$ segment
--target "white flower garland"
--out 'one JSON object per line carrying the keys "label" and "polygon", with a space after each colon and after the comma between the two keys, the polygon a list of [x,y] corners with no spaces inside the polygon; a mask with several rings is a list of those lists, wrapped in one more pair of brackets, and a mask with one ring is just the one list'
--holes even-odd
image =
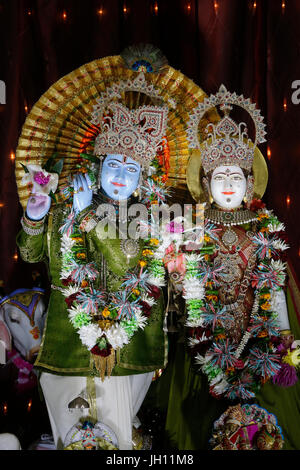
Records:
{"label": "white flower garland", "polygon": [[[199,255],[192,254],[186,256],[186,271],[185,278],[183,282],[183,295],[186,300],[187,315],[186,326],[190,328],[202,328],[207,329],[208,323],[204,320],[203,311],[203,307],[206,305],[205,300],[207,294],[206,281],[203,281],[203,274],[199,268]],[[213,352],[210,348],[204,356],[196,353],[195,361],[203,372],[208,376],[210,386],[214,394],[219,396],[227,392],[227,398],[235,398],[241,393],[240,398],[248,398],[253,395],[249,388],[244,389],[242,387],[237,391],[232,390],[228,392],[230,385],[228,381],[228,376],[223,367],[218,366],[213,360],[214,356]],[[271,241],[264,237],[263,232],[261,232],[261,238],[257,240],[257,253],[262,253],[258,250],[265,250],[261,256],[257,255],[258,264],[264,262],[261,266],[262,272],[265,267],[274,273],[280,286],[284,286],[285,274],[285,263],[279,260],[273,260],[271,254],[275,249],[275,252],[286,250],[289,247],[283,241],[275,237]],[[263,225],[270,234],[281,231],[284,227],[270,211],[263,210],[258,212],[257,216],[259,221],[263,221]],[[250,323],[252,319],[258,318],[261,302],[259,301],[262,290],[261,285],[265,290],[262,277],[259,282],[260,270],[256,270],[258,284],[255,290],[255,297],[250,317]],[[234,351],[230,351],[234,358],[233,360],[239,360],[249,340],[253,335],[251,331],[246,330],[239,344]],[[189,347],[193,348],[200,344],[214,339],[213,335],[207,336],[204,331],[201,338],[190,337],[188,341]],[[209,232],[214,227],[210,225],[208,232],[205,232],[205,237],[212,239],[215,237]],[[269,290],[270,294],[278,289],[278,285],[274,284]],[[276,323],[276,314],[272,313],[271,318]],[[270,352],[275,352],[276,348],[271,345]],[[270,306],[269,310],[273,310]],[[218,343],[213,343],[217,346]]]}
{"label": "white flower garland", "polygon": [[[137,282],[132,289],[123,289],[113,293],[114,296],[118,296],[122,305],[122,297],[130,309],[130,315],[123,315],[113,318],[111,326],[103,328],[93,319],[94,310],[97,305],[97,312],[108,315],[102,319],[109,317],[107,307],[101,301],[102,292],[94,289],[93,282],[99,273],[93,263],[82,264],[78,263],[74,255],[74,250],[77,246],[77,239],[85,237],[77,225],[75,237],[71,226],[65,223],[72,218],[72,212],[67,212],[61,231],[66,227],[62,237],[61,247],[62,259],[61,280],[70,279],[73,285],[60,289],[67,300],[70,296],[80,295],[86,293],[86,299],[76,297],[68,311],[69,319],[78,334],[83,345],[90,351],[103,341],[103,349],[110,346],[114,349],[119,349],[125,346],[139,329],[144,329],[149,319],[143,315],[139,301],[146,302],[150,308],[157,302],[148,294],[152,286],[161,287],[165,285],[165,271],[163,261],[164,250],[161,249],[161,243],[159,239],[151,239],[144,246],[143,253],[147,252],[142,262],[147,266],[147,271],[135,268],[126,272],[136,276]],[[89,292],[99,296],[99,302],[89,303],[88,298]],[[138,288],[138,298],[133,301],[128,300]],[[142,288],[139,282],[139,277],[143,271]],[[152,203],[155,199],[155,193],[150,195]],[[83,276],[80,275],[81,265],[83,269]],[[81,285],[86,282],[86,289]],[[124,292],[128,293],[124,298]],[[164,188],[160,188],[161,193]]]}

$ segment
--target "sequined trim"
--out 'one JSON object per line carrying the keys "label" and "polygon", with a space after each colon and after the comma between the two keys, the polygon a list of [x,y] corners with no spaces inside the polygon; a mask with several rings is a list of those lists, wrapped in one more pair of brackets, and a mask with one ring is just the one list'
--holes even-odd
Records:
{"label": "sequined trim", "polygon": [[21,224],[25,233],[29,235],[39,235],[43,233],[44,231],[44,218],[40,221],[33,221],[26,218],[24,215],[21,219]]}

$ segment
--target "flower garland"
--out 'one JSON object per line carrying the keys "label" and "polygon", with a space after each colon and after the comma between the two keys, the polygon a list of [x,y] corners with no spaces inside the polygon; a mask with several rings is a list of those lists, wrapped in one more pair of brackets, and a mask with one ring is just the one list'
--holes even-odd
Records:
{"label": "flower garland", "polygon": [[223,396],[231,400],[240,399],[245,400],[253,398],[263,383],[278,376],[282,368],[283,362],[293,365],[291,360],[283,360],[288,351],[280,355],[279,338],[279,328],[272,300],[276,291],[284,286],[285,278],[285,263],[277,259],[280,251],[285,251],[288,247],[278,235],[284,228],[273,213],[261,208],[257,213],[257,224],[258,232],[253,236],[252,241],[256,248],[257,267],[251,274],[251,285],[254,289],[255,298],[248,327],[238,345],[229,338],[226,333],[225,324],[233,320],[232,316],[226,311],[226,305],[222,305],[219,299],[217,274],[222,275],[214,265],[211,256],[214,250],[213,240],[217,240],[217,233],[219,228],[206,220],[204,242],[201,255],[194,254],[186,255],[186,272],[183,285],[187,311],[187,320],[186,324],[190,332],[189,344],[201,371],[207,375],[212,395],[219,398]]}
{"label": "flower garland", "polygon": [[[149,238],[144,241],[142,255],[135,267],[128,270],[118,291],[109,293],[98,288],[95,281],[99,277],[99,272],[95,263],[89,261],[85,241],[85,235],[72,209],[72,194],[69,194],[67,214],[60,229],[62,236],[61,250],[62,258],[61,281],[66,286],[62,291],[68,306],[68,313],[69,319],[78,334],[83,345],[91,352],[97,369],[101,371],[101,377],[104,379],[103,360],[113,356],[113,363],[110,368],[106,368],[106,372],[109,376],[114,363],[114,351],[125,346],[139,329],[144,329],[152,308],[160,294],[160,287],[165,284],[165,274],[159,238]],[[154,181],[148,177],[149,191],[147,198],[150,207],[152,203],[157,203],[157,193],[161,198],[164,191],[161,180]]]}

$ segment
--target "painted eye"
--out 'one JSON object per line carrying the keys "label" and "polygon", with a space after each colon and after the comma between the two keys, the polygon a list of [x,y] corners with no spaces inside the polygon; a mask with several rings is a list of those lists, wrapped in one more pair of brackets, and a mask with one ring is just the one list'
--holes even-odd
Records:
{"label": "painted eye", "polygon": [[20,318],[17,316],[13,314],[10,316],[10,319],[12,323],[16,323],[19,324],[20,322]]}
{"label": "painted eye", "polygon": [[127,171],[131,173],[136,173],[137,171],[138,170],[134,167],[127,167]]}
{"label": "painted eye", "polygon": [[223,181],[224,179],[224,177],[220,175],[218,175],[214,177],[214,180],[217,181]]}
{"label": "painted eye", "polygon": [[110,168],[118,168],[119,166],[117,163],[113,162],[109,162],[108,165]]}
{"label": "painted eye", "polygon": [[234,180],[232,181],[242,181],[242,177],[238,176],[234,176],[232,179]]}

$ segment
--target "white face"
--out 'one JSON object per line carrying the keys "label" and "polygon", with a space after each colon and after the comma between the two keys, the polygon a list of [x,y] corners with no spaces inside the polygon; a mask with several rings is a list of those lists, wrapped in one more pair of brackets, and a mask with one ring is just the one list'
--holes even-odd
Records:
{"label": "white face", "polygon": [[237,166],[218,166],[213,172],[210,183],[211,193],[215,203],[222,208],[227,209],[234,209],[240,206],[246,193],[247,183],[246,177],[244,175],[242,170]]}

